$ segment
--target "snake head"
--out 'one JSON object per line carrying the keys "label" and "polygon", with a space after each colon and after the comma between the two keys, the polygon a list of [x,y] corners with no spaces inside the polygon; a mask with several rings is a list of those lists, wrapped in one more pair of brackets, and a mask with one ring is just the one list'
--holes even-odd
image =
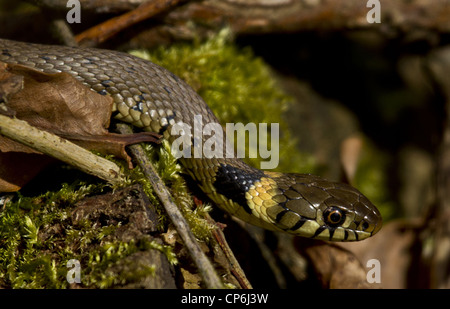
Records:
{"label": "snake head", "polygon": [[302,174],[285,174],[269,172],[264,173],[273,180],[273,186],[265,192],[272,196],[273,201],[271,206],[265,208],[266,215],[278,229],[294,234],[317,239],[339,241],[354,241],[366,239],[379,231],[382,224],[382,218],[377,208],[361,193],[356,189],[347,184],[328,181],[318,176]]}

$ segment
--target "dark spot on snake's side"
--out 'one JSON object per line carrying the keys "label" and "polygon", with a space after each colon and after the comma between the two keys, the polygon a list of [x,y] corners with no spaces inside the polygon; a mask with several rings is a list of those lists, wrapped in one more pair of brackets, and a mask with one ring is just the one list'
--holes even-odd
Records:
{"label": "dark spot on snake's side", "polygon": [[175,81],[179,82],[180,78],[174,74],[170,72],[169,72],[171,76],[171,77],[175,79]]}
{"label": "dark spot on snake's side", "polygon": [[7,49],[3,49],[2,51],[2,55],[4,55],[9,57],[13,56],[9,53],[9,50]]}
{"label": "dark spot on snake's side", "polygon": [[143,111],[143,102],[136,102],[138,103],[130,108],[137,111],[138,111],[142,113]]}
{"label": "dark spot on snake's side", "polygon": [[100,83],[106,88],[111,86],[109,84],[113,81],[109,80],[105,80]]}
{"label": "dark spot on snake's side", "polygon": [[136,71],[137,70],[133,67],[131,66],[126,68],[126,72],[131,73],[135,73]]}
{"label": "dark spot on snake's side", "polygon": [[169,94],[171,94],[171,92],[170,88],[166,87],[168,86],[163,86],[163,89]]}
{"label": "dark spot on snake's side", "polygon": [[171,116],[169,116],[165,118],[167,120],[167,124],[166,124],[162,126],[161,127],[158,133],[158,134],[163,135],[166,130],[167,130],[170,125],[170,119],[174,118]]}
{"label": "dark spot on snake's side", "polygon": [[107,91],[104,89],[98,92],[98,93],[102,95],[107,95]]}
{"label": "dark spot on snake's side", "polygon": [[[165,118],[167,122],[168,123],[162,126],[161,127],[158,133],[158,134],[163,135],[166,130],[168,129],[171,124],[170,121],[174,119],[175,117],[175,115],[170,115],[166,117]],[[194,140],[193,143],[194,147],[196,144],[196,140]]]}
{"label": "dark spot on snake's side", "polygon": [[233,200],[244,208],[247,213],[251,214],[252,212],[247,203],[245,195],[246,193],[254,182],[260,180],[264,175],[263,171],[255,170],[249,171],[230,165],[224,164],[220,164],[216,174],[216,179],[214,183],[214,186],[219,194],[221,194],[227,198]]}
{"label": "dark spot on snake's side", "polygon": [[[164,118],[167,120],[167,124],[163,125],[158,132],[158,134],[163,135],[166,130],[168,129],[171,124],[171,120],[175,119],[175,112],[173,112],[173,114],[166,117]],[[193,145],[197,145],[195,144],[198,143],[195,139],[193,142]]]}
{"label": "dark spot on snake's side", "polygon": [[87,57],[84,58],[90,62],[87,63],[92,64],[96,62],[94,61],[98,60],[93,58]]}
{"label": "dark spot on snake's side", "polygon": [[166,117],[167,120],[170,124],[170,121],[175,119],[175,112],[173,112],[173,114]]}
{"label": "dark spot on snake's side", "polygon": [[45,60],[50,60],[50,57],[46,56],[42,56],[41,58]]}
{"label": "dark spot on snake's side", "polygon": [[163,125],[165,126],[161,126],[160,130],[158,132],[159,135],[164,135],[164,132],[167,130],[168,126],[169,125]]}

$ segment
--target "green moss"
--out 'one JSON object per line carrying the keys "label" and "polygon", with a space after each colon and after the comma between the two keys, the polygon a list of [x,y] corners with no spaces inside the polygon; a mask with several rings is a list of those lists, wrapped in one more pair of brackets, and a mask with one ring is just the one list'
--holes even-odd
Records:
{"label": "green moss", "polygon": [[[155,273],[155,265],[140,265],[137,267],[131,264],[135,263],[124,258],[131,256],[133,253],[154,249],[163,252],[167,257],[171,264],[177,264],[178,261],[170,246],[163,245],[144,239],[142,239],[137,242],[133,241],[127,242],[122,242],[118,241],[105,244],[89,253],[89,257],[82,273],[83,283],[88,286],[92,286],[102,288],[110,288],[117,285],[123,285],[131,281],[135,281],[147,276]],[[127,268],[127,272],[120,272],[120,276],[117,275],[116,267]]]}
{"label": "green moss", "polygon": [[82,287],[107,288],[141,278],[155,272],[153,267],[143,265],[138,268],[127,268],[133,270],[119,276],[113,271],[114,267],[123,263],[124,259],[134,253],[151,249],[159,250],[166,255],[170,263],[176,264],[177,260],[170,246],[162,245],[150,240],[143,239],[128,242],[116,241],[103,241],[108,235],[112,235],[120,225],[95,227],[88,219],[79,221],[76,226],[71,225],[69,217],[75,203],[89,194],[97,194],[104,190],[104,184],[93,185],[75,184],[63,184],[61,190],[54,192],[49,192],[36,197],[21,197],[14,203],[7,203],[0,215],[0,286],[15,288],[67,288],[69,284],[66,279],[68,269],[66,263],[71,259],[78,259],[82,264]]}
{"label": "green moss", "polygon": [[[133,51],[132,54],[147,59],[164,67],[182,78],[196,90],[214,112],[223,126],[227,123],[257,123],[276,123],[280,125],[279,155],[280,163],[276,170],[292,172],[312,172],[314,168],[314,161],[311,156],[299,152],[296,147],[296,142],[289,131],[283,117],[283,113],[287,111],[292,100],[281,89],[277,83],[268,65],[260,58],[255,56],[250,48],[239,48],[232,42],[229,30],[225,29],[206,42],[194,42],[194,44],[177,44],[168,48],[162,47],[152,51]],[[246,143],[247,154],[245,160],[250,164],[256,167],[260,167],[261,158],[248,158],[248,141]],[[267,142],[270,149],[270,134]]]}
{"label": "green moss", "polygon": [[[190,226],[195,237],[199,240],[208,242],[211,238],[211,232],[214,227],[206,221],[204,214],[211,210],[211,206],[208,204],[196,205],[187,187],[186,181],[180,174],[182,169],[177,160],[172,155],[170,151],[170,147],[167,141],[164,140],[161,147],[155,147],[151,144],[143,145],[148,155],[152,160],[155,168],[163,181],[169,189],[173,197],[174,202],[179,208]],[[139,179],[142,183],[149,183],[144,177]],[[166,221],[166,217],[161,210],[161,218]],[[147,184],[150,188],[151,184]]]}
{"label": "green moss", "polygon": [[0,263],[0,285],[5,287],[22,288],[59,288],[64,287],[68,284],[64,277],[67,271],[63,262],[77,255],[63,234],[53,231],[47,231],[49,227],[64,227],[69,216],[70,207],[88,194],[101,192],[104,185],[99,185],[80,183],[69,184],[63,184],[60,190],[43,194],[36,197],[25,197],[19,194],[18,200],[13,203],[7,203],[0,215]]}

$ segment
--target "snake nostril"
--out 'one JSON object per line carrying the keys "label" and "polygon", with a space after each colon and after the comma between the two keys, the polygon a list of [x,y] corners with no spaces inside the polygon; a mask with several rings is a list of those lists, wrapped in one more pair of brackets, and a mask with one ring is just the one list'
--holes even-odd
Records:
{"label": "snake nostril", "polygon": [[362,227],[363,231],[367,230],[369,227],[369,223],[365,221],[362,223]]}

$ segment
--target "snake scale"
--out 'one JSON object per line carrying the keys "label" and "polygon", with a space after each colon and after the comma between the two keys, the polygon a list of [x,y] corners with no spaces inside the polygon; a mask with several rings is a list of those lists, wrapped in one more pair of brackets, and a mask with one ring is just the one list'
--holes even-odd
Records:
{"label": "snake scale", "polygon": [[[180,158],[182,165],[203,191],[223,210],[249,223],[271,230],[282,231],[301,236],[332,241],[352,241],[365,239],[375,234],[381,227],[381,215],[375,206],[362,194],[356,189],[346,184],[329,181],[315,175],[284,173],[260,170],[247,165],[237,157],[222,157]],[[217,119],[207,105],[197,93],[181,79],[167,70],[151,62],[118,51],[34,44],[0,39],[0,61],[22,65],[48,73],[67,72],[99,94],[112,96],[114,101],[113,116],[118,120],[130,123],[147,131],[159,132],[171,143],[178,137],[170,132],[174,124],[183,123],[194,126],[194,115],[201,115],[204,123],[218,123]]]}

